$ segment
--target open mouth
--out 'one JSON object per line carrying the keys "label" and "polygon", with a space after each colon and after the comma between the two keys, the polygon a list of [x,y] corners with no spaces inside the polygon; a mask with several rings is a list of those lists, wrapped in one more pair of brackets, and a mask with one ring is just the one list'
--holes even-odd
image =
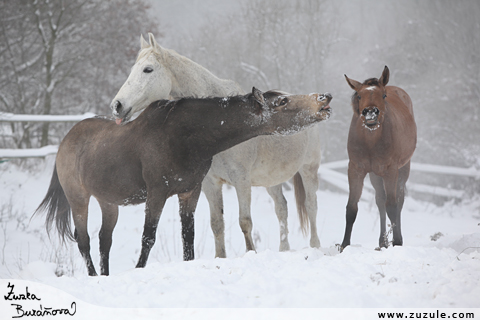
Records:
{"label": "open mouth", "polygon": [[324,119],[325,120],[329,119],[332,113],[332,111],[331,107],[327,104],[327,105],[322,107],[317,113],[317,116]]}
{"label": "open mouth", "polygon": [[131,113],[132,109],[131,107],[124,115],[122,118],[116,118],[115,121],[117,125],[119,125],[126,122],[127,121],[128,121],[130,113]]}
{"label": "open mouth", "polygon": [[328,119],[331,116],[332,110],[329,104],[332,99],[332,95],[329,93],[324,93],[326,94],[319,95],[317,99],[317,101],[321,102],[323,105],[317,113],[320,117],[324,118],[324,120]]}

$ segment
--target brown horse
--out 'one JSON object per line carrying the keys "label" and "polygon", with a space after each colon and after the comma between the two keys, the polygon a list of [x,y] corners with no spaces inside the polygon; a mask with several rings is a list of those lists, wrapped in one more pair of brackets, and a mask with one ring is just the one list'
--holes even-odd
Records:
{"label": "brown horse", "polygon": [[[149,253],[155,241],[156,228],[167,197],[178,194],[182,229],[184,260],[192,260],[194,256],[194,214],[201,188],[201,184],[210,167],[214,155],[244,141],[259,135],[294,133],[329,117],[330,111],[328,104],[332,98],[330,94],[293,95],[272,91],[264,93],[254,88],[249,95],[224,98],[212,98],[200,99],[186,98],[174,101],[162,100],[153,103],[135,120],[119,126],[114,121],[97,118],[84,120],[75,125],[60,144],[51,183],[46,196],[36,212],[47,210],[46,225],[48,233],[55,219],[58,232],[62,239],[76,240],[80,251],[86,263],[88,274],[92,276],[97,274],[90,255],[90,242],[87,230],[88,205],[91,195],[98,199],[102,212],[102,225],[99,233],[102,275],[109,275],[109,254],[112,241],[112,234],[118,218],[118,205],[146,203],[142,248],[136,268],[146,266]],[[71,231],[71,215],[75,226],[74,236]]]}
{"label": "brown horse", "polygon": [[410,170],[410,160],[416,147],[416,127],[411,100],[409,96],[403,89],[393,86],[386,86],[389,80],[389,70],[386,65],[380,79],[373,78],[367,79],[363,83],[350,79],[345,75],[347,82],[355,92],[352,97],[353,115],[349,132],[347,149],[349,157],[348,175],[349,185],[349,197],[346,209],[346,226],[344,238],[341,246],[342,250],[350,244],[352,228],[355,221],[358,209],[358,204],[362,191],[364,178],[368,172],[376,194],[376,201],[380,214],[380,230],[379,247],[388,247],[388,241],[386,231],[386,212],[393,227],[393,245],[403,245],[401,230],[401,211],[403,206],[405,193],[405,186]]}

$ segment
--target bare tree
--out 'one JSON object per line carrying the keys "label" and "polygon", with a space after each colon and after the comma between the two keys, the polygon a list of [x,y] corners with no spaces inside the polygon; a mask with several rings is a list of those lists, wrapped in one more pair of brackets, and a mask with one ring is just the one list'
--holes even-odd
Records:
{"label": "bare tree", "polygon": [[[176,50],[204,66],[220,77],[235,80],[246,90],[250,90],[253,85],[265,89],[278,89],[290,92],[305,93],[331,90],[325,66],[338,35],[338,25],[336,17],[336,7],[330,1],[306,0],[251,0],[243,3],[242,11],[210,21],[200,30],[199,35],[190,39],[181,39],[173,46]],[[341,137],[335,136],[331,139],[341,139]]]}
{"label": "bare tree", "polygon": [[478,123],[480,112],[478,105],[480,98],[480,25],[478,18],[480,11],[480,3],[476,1],[465,1],[458,3],[443,1],[422,1],[406,7],[399,6],[396,10],[403,10],[408,18],[402,21],[404,33],[394,46],[379,49],[386,61],[392,61],[401,67],[395,76],[398,82],[404,84],[413,97],[419,130],[419,136],[417,158],[425,162],[434,162],[446,165],[459,165],[464,166],[479,165],[480,147],[479,141],[480,129]]}
{"label": "bare tree", "polygon": [[[0,5],[0,64],[6,68],[0,75],[0,110],[15,113],[42,114],[55,114],[76,113],[88,111],[108,113],[108,103],[128,73],[128,69],[138,50],[138,38],[141,33],[152,32],[158,33],[157,26],[151,19],[147,13],[148,6],[140,0],[120,0],[110,1],[88,0],[41,0],[15,1],[1,0]],[[58,126],[52,129],[49,123],[38,125],[23,123],[11,125],[13,143],[18,147],[44,146],[52,142],[58,143],[60,138],[65,134],[65,128]]]}

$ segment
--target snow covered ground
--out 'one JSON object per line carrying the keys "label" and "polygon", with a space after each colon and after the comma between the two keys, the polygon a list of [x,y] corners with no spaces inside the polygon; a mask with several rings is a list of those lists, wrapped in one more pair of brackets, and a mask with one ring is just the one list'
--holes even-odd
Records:
{"label": "snow covered ground", "polygon": [[[209,225],[208,203],[202,193],[196,212],[195,261],[183,262],[177,201],[175,197],[168,200],[160,221],[156,242],[145,269],[135,269],[143,228],[143,205],[121,208],[111,251],[109,277],[88,277],[75,243],[62,248],[54,236],[49,240],[43,227],[44,217],[29,218],[46,193],[52,173],[54,157],[50,156],[39,168],[39,173],[33,174],[22,171],[8,162],[0,164],[0,292],[5,296],[9,291],[8,283],[15,285],[15,293],[33,292],[43,298],[43,306],[68,307],[75,300],[78,313],[87,318],[107,310],[118,319],[142,315],[148,318],[150,309],[107,309],[111,308],[162,308],[159,312],[164,318],[203,317],[214,310],[219,318],[236,318],[255,315],[262,318],[261,313],[268,310],[276,318],[298,317],[305,311],[304,318],[317,317],[329,309],[278,309],[278,308],[475,308],[476,316],[480,315],[480,200],[466,200],[459,204],[449,203],[441,207],[407,197],[402,215],[404,246],[375,251],[379,232],[379,217],[373,200],[361,201],[350,247],[340,254],[335,246],[343,239],[345,209],[347,194],[318,191],[318,226],[322,249],[308,248],[309,238],[303,238],[296,213],[293,191],[284,191],[289,207],[289,236],[291,251],[279,253],[279,228],[272,201],[264,188],[254,188],[252,195],[252,215],[257,253],[245,251],[244,239],[238,223],[238,207],[235,190],[224,187],[227,259],[215,259],[213,235]],[[89,225],[93,259],[99,272],[98,235],[101,218],[99,206],[93,198],[90,205]],[[16,311],[9,300],[2,299],[0,314],[14,316]],[[361,311],[352,311],[356,318],[361,318]],[[38,301],[23,301],[27,303],[38,305]],[[209,308],[243,308],[239,309],[213,309]],[[431,241],[435,234],[439,240]]]}

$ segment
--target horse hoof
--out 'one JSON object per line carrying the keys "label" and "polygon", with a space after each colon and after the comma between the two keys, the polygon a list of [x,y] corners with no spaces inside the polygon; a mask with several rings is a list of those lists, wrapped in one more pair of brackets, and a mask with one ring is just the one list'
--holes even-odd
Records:
{"label": "horse hoof", "polygon": [[342,253],[345,247],[344,246],[339,244],[335,244],[336,249],[340,252],[338,253]]}
{"label": "horse hoof", "polygon": [[280,246],[279,251],[282,252],[290,251],[290,246],[288,242],[286,243],[282,243]]}

